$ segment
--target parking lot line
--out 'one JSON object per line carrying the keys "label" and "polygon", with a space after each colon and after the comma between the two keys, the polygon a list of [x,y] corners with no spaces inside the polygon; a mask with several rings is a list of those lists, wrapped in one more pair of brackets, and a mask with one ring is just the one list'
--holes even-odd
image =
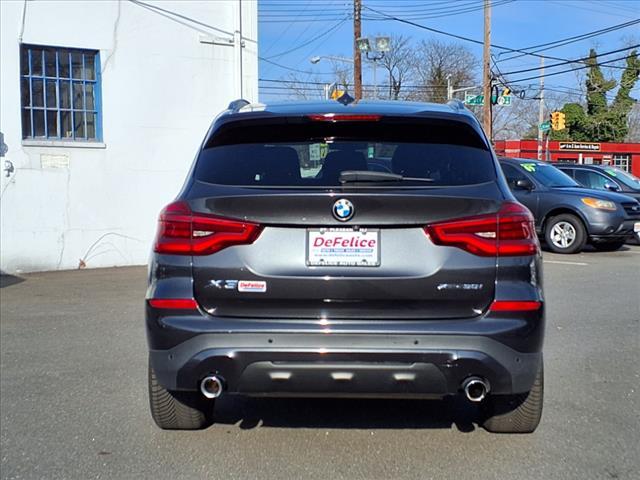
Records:
{"label": "parking lot line", "polygon": [[547,260],[542,261],[545,263],[555,264],[574,265],[582,266],[586,266],[590,265],[588,263],[580,262],[563,261]]}

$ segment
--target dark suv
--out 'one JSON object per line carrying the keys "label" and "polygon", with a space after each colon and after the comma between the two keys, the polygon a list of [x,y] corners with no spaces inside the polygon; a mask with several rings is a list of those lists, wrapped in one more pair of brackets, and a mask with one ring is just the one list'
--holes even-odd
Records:
{"label": "dark suv", "polygon": [[145,316],[150,350],[149,385],[151,412],[156,423],[164,429],[197,429],[212,423],[214,399],[221,395],[439,398],[459,394],[481,405],[479,423],[493,432],[533,432],[542,413],[544,305],[539,244],[530,212],[513,198],[488,142],[475,118],[458,101],[446,105],[394,102],[249,104],[238,100],[214,120],[179,196],[162,211],[150,267]]}
{"label": "dark suv", "polygon": [[554,165],[559,169],[576,180],[579,183],[585,187],[598,190],[604,190],[616,192],[632,197],[640,202],[640,180],[633,175],[626,171],[614,166],[592,165],[569,163],[560,163]]}
{"label": "dark suv", "polygon": [[500,158],[500,162],[508,183],[517,199],[531,210],[536,220],[536,230],[543,237],[549,249],[557,253],[579,253],[588,242],[599,251],[613,251],[618,249],[640,229],[640,203],[631,197],[617,193],[586,188],[579,184],[565,173],[549,163],[530,159]]}
{"label": "dark suv", "polygon": [[[588,188],[599,190],[604,190],[621,193],[640,201],[640,180],[632,174],[618,167],[614,166],[577,164],[578,163],[560,163],[554,165],[559,169],[576,180],[580,184]],[[640,243],[640,222],[637,222],[635,228],[635,243]]]}

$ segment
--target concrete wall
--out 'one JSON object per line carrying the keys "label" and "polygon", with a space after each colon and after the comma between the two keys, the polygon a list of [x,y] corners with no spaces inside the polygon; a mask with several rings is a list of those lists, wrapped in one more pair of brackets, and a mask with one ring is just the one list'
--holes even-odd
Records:
{"label": "concrete wall", "polygon": [[[100,51],[102,78],[103,144],[42,144],[34,146],[21,140],[19,48],[24,3],[20,1],[0,1],[0,130],[9,149],[2,161],[10,159],[16,170],[9,178],[2,175],[0,207],[0,267],[5,273],[77,268],[81,258],[91,267],[143,264],[147,261],[159,210],[177,194],[200,143],[213,118],[233,99],[240,97],[238,74],[238,49],[233,46],[220,46],[207,43],[212,37],[234,38],[206,27],[178,19],[169,19],[129,1],[27,1],[22,41],[31,44],[96,49]],[[164,1],[150,3],[229,32],[237,31],[239,24],[239,1],[220,0],[212,2]],[[257,2],[243,0],[243,98],[257,101]]]}

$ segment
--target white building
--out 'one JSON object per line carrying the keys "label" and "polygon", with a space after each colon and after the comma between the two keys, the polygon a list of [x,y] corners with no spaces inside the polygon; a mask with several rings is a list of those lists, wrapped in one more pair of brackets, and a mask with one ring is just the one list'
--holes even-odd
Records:
{"label": "white building", "polygon": [[0,269],[6,273],[78,268],[83,262],[88,267],[144,264],[148,259],[159,210],[176,196],[211,120],[235,98],[257,99],[257,2],[249,0],[188,1],[115,0],[89,1],[17,0],[0,2],[0,130],[4,137],[1,179]]}

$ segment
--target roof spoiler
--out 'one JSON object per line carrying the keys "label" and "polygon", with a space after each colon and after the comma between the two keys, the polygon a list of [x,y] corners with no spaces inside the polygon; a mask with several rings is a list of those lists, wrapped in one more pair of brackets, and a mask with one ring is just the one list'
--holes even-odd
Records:
{"label": "roof spoiler", "polygon": [[457,99],[452,99],[447,102],[447,105],[453,110],[461,112],[465,110],[466,108],[463,102]]}
{"label": "roof spoiler", "polygon": [[229,103],[228,107],[228,111],[229,110],[233,112],[237,112],[243,107],[250,104],[250,102],[244,99],[238,99]]}

